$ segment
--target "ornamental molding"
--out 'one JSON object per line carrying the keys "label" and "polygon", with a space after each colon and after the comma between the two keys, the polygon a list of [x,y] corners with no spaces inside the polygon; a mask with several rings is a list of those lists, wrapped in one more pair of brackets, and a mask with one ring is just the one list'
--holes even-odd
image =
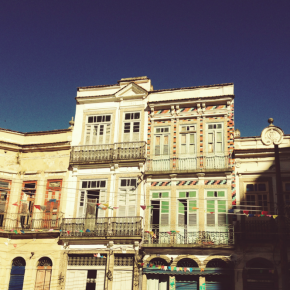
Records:
{"label": "ornamental molding", "polygon": [[263,144],[267,146],[272,145],[278,145],[282,143],[284,134],[283,130],[278,127],[274,126],[272,123],[273,123],[273,119],[271,118],[267,121],[271,124],[263,130],[261,134],[261,137]]}

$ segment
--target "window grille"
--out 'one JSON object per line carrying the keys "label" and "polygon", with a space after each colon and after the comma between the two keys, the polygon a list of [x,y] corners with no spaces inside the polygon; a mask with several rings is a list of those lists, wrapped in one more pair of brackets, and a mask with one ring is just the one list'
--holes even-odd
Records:
{"label": "window grille", "polygon": [[38,262],[38,266],[52,266],[52,262],[50,258],[46,257],[41,257],[43,258],[40,258]]}
{"label": "window grille", "polygon": [[185,259],[181,259],[179,262],[178,260],[177,267],[198,267],[198,264],[196,263],[197,262],[189,258],[183,258]]}
{"label": "window grille", "polygon": [[116,254],[114,258],[114,265],[117,266],[133,266],[133,262],[134,256],[132,255],[126,255]]}
{"label": "window grille", "polygon": [[[106,258],[94,257],[92,253],[91,255],[69,255],[68,264],[68,265],[73,266],[106,266],[106,262],[107,260]],[[102,255],[106,257],[106,255],[100,254]]]}

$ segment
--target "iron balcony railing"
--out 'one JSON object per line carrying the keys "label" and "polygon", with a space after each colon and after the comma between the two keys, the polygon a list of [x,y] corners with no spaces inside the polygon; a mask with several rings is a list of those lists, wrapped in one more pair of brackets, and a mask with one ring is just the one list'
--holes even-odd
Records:
{"label": "iron balcony railing", "polygon": [[126,142],[110,144],[92,145],[77,146],[73,146],[71,151],[70,162],[73,163],[100,162],[104,162],[116,160],[124,160],[145,159],[146,149],[145,147],[146,143],[145,141],[141,141],[137,142]]}
{"label": "iron balcony railing", "polygon": [[174,230],[170,230],[170,226],[152,225],[149,230],[145,231],[144,236],[143,244],[148,246],[156,244],[162,245],[169,245],[173,246],[184,245],[190,245],[198,247],[208,247],[229,246],[234,245],[234,229],[233,225],[225,224],[226,225],[214,226],[207,226],[207,230],[199,230],[198,228],[194,228],[186,226],[179,226]]}
{"label": "iron balcony railing", "polygon": [[192,171],[196,170],[217,169],[229,169],[231,166],[232,157],[228,154],[218,154],[196,155],[180,154],[176,156],[167,156],[165,155],[161,156],[157,156],[147,159],[146,166],[146,171],[157,171],[161,172],[168,171]]}
{"label": "iron balcony railing", "polygon": [[18,230],[35,230],[48,229],[46,230],[53,229],[59,229],[61,222],[61,214],[54,214],[56,215],[41,213],[28,214],[8,213],[0,213],[0,229],[5,231]]}
{"label": "iron balcony railing", "polygon": [[61,237],[106,237],[108,236],[113,237],[127,237],[138,236],[142,237],[142,217],[111,217],[107,218],[63,218],[61,226]]}

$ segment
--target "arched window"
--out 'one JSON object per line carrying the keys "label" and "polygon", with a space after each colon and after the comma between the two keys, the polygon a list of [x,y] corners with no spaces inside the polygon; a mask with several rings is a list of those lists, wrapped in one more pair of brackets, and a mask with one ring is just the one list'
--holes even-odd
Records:
{"label": "arched window", "polygon": [[167,261],[161,258],[154,258],[148,263],[155,265],[165,266],[169,266],[170,265],[166,262]]}
{"label": "arched window", "polygon": [[[148,274],[147,277],[147,290],[160,289],[168,289],[169,282],[168,279],[168,275],[152,274]],[[152,264],[156,266],[169,266],[169,264],[164,259],[160,258],[154,258],[148,262],[151,264]]]}
{"label": "arched window", "polygon": [[268,260],[263,258],[254,258],[246,263],[246,267],[244,269],[244,285],[245,285],[244,289],[257,289],[260,287],[265,290],[276,289],[277,289],[277,275],[274,266],[271,261]]}
{"label": "arched window", "polygon": [[52,268],[52,262],[50,258],[46,257],[43,257],[38,260],[37,271],[36,279],[35,290],[48,290],[50,289],[50,285]]}
{"label": "arched window", "polygon": [[15,290],[13,289],[22,290],[23,286],[24,277],[25,271],[26,262],[25,261],[22,257],[15,257],[12,262],[12,266],[10,275],[9,290]]}
{"label": "arched window", "polygon": [[214,259],[210,260],[206,265],[206,268],[229,268],[229,263],[228,263],[221,259]]}
{"label": "arched window", "polygon": [[189,258],[185,258],[180,260],[177,262],[177,267],[189,267],[191,268],[198,267],[198,264],[193,260]]}

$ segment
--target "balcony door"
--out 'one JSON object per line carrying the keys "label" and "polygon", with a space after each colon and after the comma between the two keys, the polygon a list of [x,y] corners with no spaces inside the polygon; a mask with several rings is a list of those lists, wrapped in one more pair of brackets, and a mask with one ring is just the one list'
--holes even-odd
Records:
{"label": "balcony door", "polygon": [[181,126],[180,134],[179,135],[180,147],[178,159],[178,164],[179,170],[189,170],[196,169],[197,167],[196,146],[196,137],[195,128],[194,124],[189,126]]}
{"label": "balcony door", "polygon": [[170,127],[157,127],[155,128],[154,141],[154,156],[152,162],[153,170],[156,171],[160,171],[169,170],[170,168],[170,136],[169,131],[170,133]]}
{"label": "balcony door", "polygon": [[133,113],[125,113],[123,127],[123,142],[128,142],[139,141],[140,139],[140,112],[137,112]]}

